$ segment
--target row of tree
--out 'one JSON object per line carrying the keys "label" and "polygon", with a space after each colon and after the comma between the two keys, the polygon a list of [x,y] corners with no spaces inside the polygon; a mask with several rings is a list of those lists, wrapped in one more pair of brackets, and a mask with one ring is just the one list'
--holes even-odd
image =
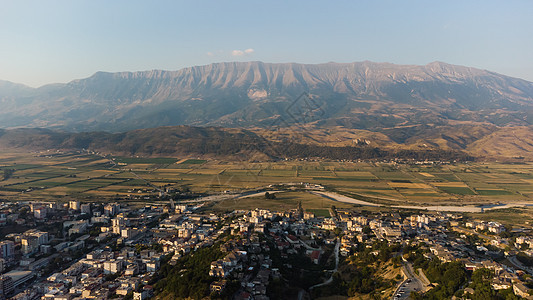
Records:
{"label": "row of tree", "polygon": [[311,157],[340,160],[375,159],[400,159],[419,160],[463,161],[473,159],[462,151],[428,150],[393,150],[379,148],[364,144],[341,147],[320,145],[302,144],[300,140],[271,141],[247,130],[237,130],[233,131],[220,128],[200,128],[183,126],[181,127],[164,127],[113,134],[100,132],[76,133],[61,133],[48,130],[24,131],[12,136],[9,142],[12,147],[69,149],[73,150],[90,149],[98,151],[148,156],[206,155],[231,156],[241,156],[245,159],[249,159],[258,154],[273,158],[307,158]]}
{"label": "row of tree", "polygon": [[9,179],[13,174],[16,171],[13,169],[12,169],[7,168],[3,169],[3,179],[4,181]]}
{"label": "row of tree", "polygon": [[375,159],[400,159],[422,161],[426,160],[437,161],[467,161],[475,159],[462,151],[442,150],[438,149],[430,150],[391,150],[368,146],[349,146],[341,147],[303,144],[291,142],[273,142],[258,138],[242,137],[244,138],[236,140],[232,139],[228,140],[208,139],[195,140],[180,144],[171,149],[163,149],[153,148],[150,154],[161,154],[160,150],[166,150],[167,154],[174,154],[170,152],[180,152],[186,154],[199,154],[203,155],[207,154],[224,155],[242,155],[244,159],[249,159],[260,153],[272,158],[320,158],[340,160]]}

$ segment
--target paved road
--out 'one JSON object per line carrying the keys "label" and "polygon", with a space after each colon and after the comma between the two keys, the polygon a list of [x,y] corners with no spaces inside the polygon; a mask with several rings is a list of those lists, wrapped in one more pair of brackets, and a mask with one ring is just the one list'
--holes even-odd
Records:
{"label": "paved road", "polygon": [[[425,286],[421,279],[415,274],[411,263],[403,260],[403,269],[408,278],[401,283],[397,288],[393,294],[391,299],[408,299],[411,292],[413,291],[417,292],[425,289]],[[396,295],[400,295],[399,297]]]}
{"label": "paved road", "polygon": [[320,251],[321,250],[320,246],[319,248],[314,248],[310,246],[304,241],[300,239],[299,240],[299,241],[306,249],[314,251],[316,250]]}
{"label": "paved road", "polygon": [[265,194],[265,192],[269,192],[267,193],[272,194],[283,192],[284,191],[277,190],[275,191],[267,191],[257,192],[255,193],[243,195],[244,194],[237,195],[237,198],[240,199],[249,198],[253,197],[264,196]]}
{"label": "paved road", "polygon": [[510,262],[518,268],[522,270],[531,275],[533,275],[533,268],[530,268],[522,264],[516,257],[517,256],[509,256],[508,259]]}
{"label": "paved road", "polygon": [[350,197],[331,192],[313,191],[310,192],[310,193],[341,202],[356,204],[367,206],[382,206],[381,204],[373,203],[355,199]]}
{"label": "paved road", "polygon": [[[434,211],[468,212],[481,212],[483,208],[476,206],[469,205],[463,206],[415,206],[402,205],[398,206],[390,206],[394,208],[418,209]],[[382,206],[384,205],[364,201],[331,192],[315,191],[310,191],[310,193],[322,196],[337,201],[368,206]],[[532,202],[520,202],[518,203],[511,203],[499,205],[495,205],[490,207],[484,207],[483,210],[493,210],[505,208],[532,206]],[[231,197],[216,195],[211,199],[198,199],[190,202],[209,201],[219,201],[234,198],[250,196],[248,193],[242,193],[240,194],[236,194]],[[154,188],[162,191],[159,187],[152,185],[149,181],[130,171],[135,176],[140,179],[145,181]],[[115,161],[111,159],[108,160],[116,167],[118,167]],[[386,200],[401,201],[397,199],[390,199],[382,198]],[[101,157],[105,158],[107,157],[103,156]],[[214,196],[209,196],[208,198]]]}
{"label": "paved road", "polygon": [[[257,190],[261,190],[266,187],[262,187],[257,189],[235,194],[223,194],[213,195],[192,200],[180,201],[180,203],[190,203],[212,201],[221,201],[230,199],[234,199],[258,196],[264,193],[263,191],[257,193]],[[395,208],[420,209],[435,211],[478,212],[482,211],[480,207],[472,206],[411,206],[402,205],[398,206],[389,206]],[[332,192],[318,191],[307,191],[313,194],[337,201],[341,202],[361,205],[366,206],[383,206],[385,205],[359,200]],[[485,210],[490,209],[497,209],[520,206],[531,205],[526,203],[515,203],[501,206],[497,206],[490,208],[485,208]],[[136,174],[131,172],[140,179],[145,180]],[[282,192],[280,191],[268,191],[271,193]],[[158,187],[152,186],[156,188]]]}
{"label": "paved road", "polygon": [[[437,211],[464,212],[482,212],[482,208],[477,206],[470,205],[460,206],[451,206],[453,205],[445,206],[440,205],[430,206],[404,205],[393,205],[392,208],[418,209],[422,210]],[[364,206],[383,206],[382,204],[374,203],[360,200],[349,197],[332,192],[312,191],[311,193],[341,202],[363,205]],[[484,208],[484,210],[492,210],[515,207],[523,207],[532,204],[529,202],[523,202],[519,203],[512,203],[490,207]]]}
{"label": "paved road", "polygon": [[338,237],[336,242],[335,249],[335,268],[331,271],[331,275],[330,278],[321,283],[315,285],[310,287],[309,290],[311,290],[314,288],[330,284],[333,280],[333,274],[335,274],[337,272],[339,264],[339,256],[340,244],[340,240]]}
{"label": "paved road", "polygon": [[[402,283],[402,284],[397,290],[393,296],[392,299],[409,299],[409,297],[412,291],[420,291],[421,288],[419,283],[415,280],[410,279],[412,280],[410,282],[409,279]],[[397,296],[400,295],[399,297]]]}
{"label": "paved road", "polygon": [[193,203],[209,202],[213,201],[213,202],[226,200],[233,199],[234,199],[240,196],[242,194],[217,194],[208,196],[204,197],[200,197],[192,200],[187,200],[179,201],[179,204],[184,203],[188,203],[186,204]]}

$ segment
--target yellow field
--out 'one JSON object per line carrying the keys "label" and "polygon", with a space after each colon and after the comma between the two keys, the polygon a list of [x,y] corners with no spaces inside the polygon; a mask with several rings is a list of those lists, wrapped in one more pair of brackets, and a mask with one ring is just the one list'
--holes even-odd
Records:
{"label": "yellow field", "polygon": [[441,182],[437,183],[433,183],[433,185],[440,187],[469,187],[463,182]]}
{"label": "yellow field", "polygon": [[393,182],[388,182],[388,185],[395,188],[417,189],[431,189],[431,187],[429,185],[421,183],[411,183]]}
{"label": "yellow field", "polygon": [[119,166],[122,167],[123,169],[140,170],[145,170],[149,169],[154,165],[152,164],[128,164],[124,166]]}
{"label": "yellow field", "polygon": [[434,175],[427,173],[423,172],[419,172],[420,175],[427,177],[436,177]]}
{"label": "yellow field", "polygon": [[109,163],[109,160],[107,159],[99,159],[101,160],[96,160],[86,164],[86,166],[91,166],[99,164]]}
{"label": "yellow field", "polygon": [[[61,187],[55,187],[49,188],[43,191],[39,190],[31,192],[29,193],[32,194],[41,194],[60,195],[66,195],[69,193],[73,192],[74,190],[71,189],[64,186],[59,186]],[[81,189],[76,191],[81,191]]]}
{"label": "yellow field", "polygon": [[222,171],[218,169],[189,169],[191,170],[187,170],[187,172],[181,174],[191,174],[208,175],[215,175],[220,174],[223,170]]}
{"label": "yellow field", "polygon": [[376,178],[371,172],[363,171],[352,172],[346,171],[335,171],[338,177],[353,177],[372,178]]}
{"label": "yellow field", "polygon": [[80,178],[91,178],[100,177],[108,175],[117,173],[117,171],[111,170],[91,170],[93,171],[84,172],[77,174],[77,177]]}

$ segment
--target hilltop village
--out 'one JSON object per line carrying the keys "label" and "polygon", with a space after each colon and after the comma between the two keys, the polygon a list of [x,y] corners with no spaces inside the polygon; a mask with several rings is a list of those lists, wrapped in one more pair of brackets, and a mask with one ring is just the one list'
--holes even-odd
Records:
{"label": "hilltop village", "polygon": [[189,298],[242,299],[312,298],[331,295],[358,296],[369,295],[375,298],[402,299],[429,296],[463,299],[486,296],[507,299],[532,298],[533,276],[533,234],[529,228],[504,226],[500,223],[469,219],[460,214],[393,211],[359,211],[330,207],[328,216],[317,216],[300,205],[289,211],[272,211],[263,209],[241,210],[215,214],[198,205],[151,205],[135,207],[117,203],[106,204],[72,201],[68,203],[3,203],[0,210],[0,225],[4,236],[0,244],[0,299],[45,299],[49,300],[98,299],[151,299]]}

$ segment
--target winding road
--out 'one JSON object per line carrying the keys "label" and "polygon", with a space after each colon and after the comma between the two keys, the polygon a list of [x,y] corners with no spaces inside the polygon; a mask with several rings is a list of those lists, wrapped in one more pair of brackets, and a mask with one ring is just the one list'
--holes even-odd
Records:
{"label": "winding road", "polygon": [[335,267],[332,271],[331,269],[331,274],[330,278],[321,283],[314,285],[309,288],[309,290],[311,290],[317,287],[324,286],[330,284],[333,280],[333,275],[338,271],[339,261],[340,240],[339,238],[338,238],[336,239],[335,252]]}
{"label": "winding road", "polygon": [[[521,207],[532,206],[533,204],[523,202],[521,203],[513,203],[483,207],[470,205],[461,206],[445,205],[424,206],[410,205],[396,205],[388,206],[386,207],[401,209],[411,209],[448,212],[484,212],[482,211],[501,209],[515,207]],[[213,202],[234,199],[234,200],[263,195],[265,191],[258,192],[257,190],[244,192],[232,194],[217,194],[199,198],[193,200],[181,201],[182,203]],[[365,206],[382,207],[386,205],[356,199],[343,195],[334,192],[326,191],[308,190],[309,193],[326,198],[331,200]],[[284,191],[278,190],[274,191],[267,191],[270,193],[279,193]],[[262,191],[265,187],[258,189]]]}
{"label": "winding road", "polygon": [[402,283],[398,285],[391,298],[395,300],[398,299],[408,299],[412,291],[425,291],[430,283],[424,283],[422,279],[417,276],[414,271],[411,263],[402,258],[402,262],[403,266],[402,266],[404,273],[407,277]]}
{"label": "winding road", "polygon": [[[450,205],[446,206],[440,205],[431,206],[401,205],[395,205],[389,207],[393,208],[416,209],[422,210],[435,211],[458,212],[484,212],[482,211],[501,209],[517,207],[523,207],[533,205],[530,203],[524,203],[513,203],[498,205],[482,207],[470,205],[460,206],[454,206]],[[356,204],[366,206],[372,206],[376,207],[385,205],[365,201],[356,199],[343,195],[338,194],[333,192],[315,191],[309,191],[310,193],[324,197],[333,200],[341,202],[348,203]]]}

